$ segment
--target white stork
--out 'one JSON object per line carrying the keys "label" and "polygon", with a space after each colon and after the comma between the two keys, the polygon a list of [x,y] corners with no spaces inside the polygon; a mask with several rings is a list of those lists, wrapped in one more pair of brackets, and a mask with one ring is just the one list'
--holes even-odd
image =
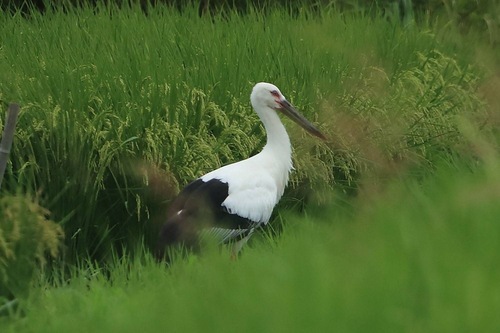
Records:
{"label": "white stork", "polygon": [[247,159],[221,167],[204,175],[186,186],[170,206],[167,219],[160,232],[157,248],[158,254],[163,257],[166,249],[175,244],[183,244],[189,248],[198,248],[200,241],[207,237],[214,239],[219,243],[233,243],[232,253],[234,257],[250,237],[256,227],[267,224],[274,208],[282,196],[288,181],[290,171],[293,169],[291,156],[292,150],[289,137],[276,111],[279,111],[293,120],[314,136],[325,139],[322,133],[297,111],[286,99],[277,87],[273,84],[261,82],[255,85],[250,96],[251,103],[263,124],[267,135],[267,142],[261,152]]}

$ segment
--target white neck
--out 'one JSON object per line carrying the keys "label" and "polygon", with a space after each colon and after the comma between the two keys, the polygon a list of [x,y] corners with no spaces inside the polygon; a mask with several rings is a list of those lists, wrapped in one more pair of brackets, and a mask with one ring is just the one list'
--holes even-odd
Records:
{"label": "white neck", "polygon": [[267,136],[267,142],[261,153],[262,155],[266,155],[268,159],[272,160],[276,167],[280,170],[283,175],[286,171],[287,176],[292,167],[291,153],[292,153],[290,140],[285,128],[276,112],[272,108],[265,107],[260,110],[256,108],[256,110],[265,128]]}
{"label": "white neck", "polygon": [[267,137],[267,141],[264,149],[271,149],[275,153],[283,157],[288,156],[288,160],[291,156],[291,145],[290,140],[285,128],[280,120],[279,116],[274,111],[266,114],[266,119],[261,118],[265,128]]}

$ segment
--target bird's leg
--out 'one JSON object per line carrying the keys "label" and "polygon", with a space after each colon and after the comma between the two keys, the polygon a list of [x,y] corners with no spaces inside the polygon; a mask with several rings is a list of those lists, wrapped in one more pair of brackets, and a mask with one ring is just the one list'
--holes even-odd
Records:
{"label": "bird's leg", "polygon": [[238,256],[238,254],[241,249],[246,243],[251,236],[253,232],[253,231],[246,236],[240,240],[232,244],[231,250],[231,254],[230,259],[233,261],[237,260]]}

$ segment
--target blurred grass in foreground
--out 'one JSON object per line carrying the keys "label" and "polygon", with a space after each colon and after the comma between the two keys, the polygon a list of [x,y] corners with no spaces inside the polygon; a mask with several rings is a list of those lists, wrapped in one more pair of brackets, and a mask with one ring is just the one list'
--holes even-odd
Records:
{"label": "blurred grass in foreground", "polygon": [[310,217],[300,217],[290,214],[281,217],[287,221],[282,237],[256,240],[246,248],[237,262],[229,261],[229,253],[216,251],[177,262],[169,269],[155,263],[148,254],[138,257],[117,258],[107,271],[92,265],[83,264],[70,275],[61,274],[55,287],[43,279],[24,305],[26,317],[11,321],[6,332],[84,332],[95,331],[118,332],[155,332],[159,330],[190,332],[291,332],[319,331],[378,332],[493,332],[500,324],[498,313],[500,306],[500,242],[500,204],[500,160],[494,147],[478,139],[468,126],[461,126],[473,144],[483,147],[477,162],[461,160],[440,165],[435,175],[429,175],[422,181],[411,177],[393,181],[379,195],[361,199],[351,207],[339,205],[337,200],[319,209],[312,209]]}

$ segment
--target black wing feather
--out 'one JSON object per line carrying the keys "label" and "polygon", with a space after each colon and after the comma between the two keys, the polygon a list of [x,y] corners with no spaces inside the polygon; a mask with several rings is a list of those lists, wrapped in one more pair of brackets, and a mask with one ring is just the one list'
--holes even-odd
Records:
{"label": "black wing feather", "polygon": [[[212,179],[206,182],[201,179],[197,179],[186,186],[170,206],[166,222],[160,232],[157,250],[159,253],[163,253],[167,247],[179,243],[183,244],[190,248],[197,248],[199,244],[199,231],[212,227],[230,229],[251,230],[259,224],[246,218],[233,214],[228,213],[222,204],[228,195],[229,185],[217,179]],[[241,238],[245,236],[243,233]]]}

